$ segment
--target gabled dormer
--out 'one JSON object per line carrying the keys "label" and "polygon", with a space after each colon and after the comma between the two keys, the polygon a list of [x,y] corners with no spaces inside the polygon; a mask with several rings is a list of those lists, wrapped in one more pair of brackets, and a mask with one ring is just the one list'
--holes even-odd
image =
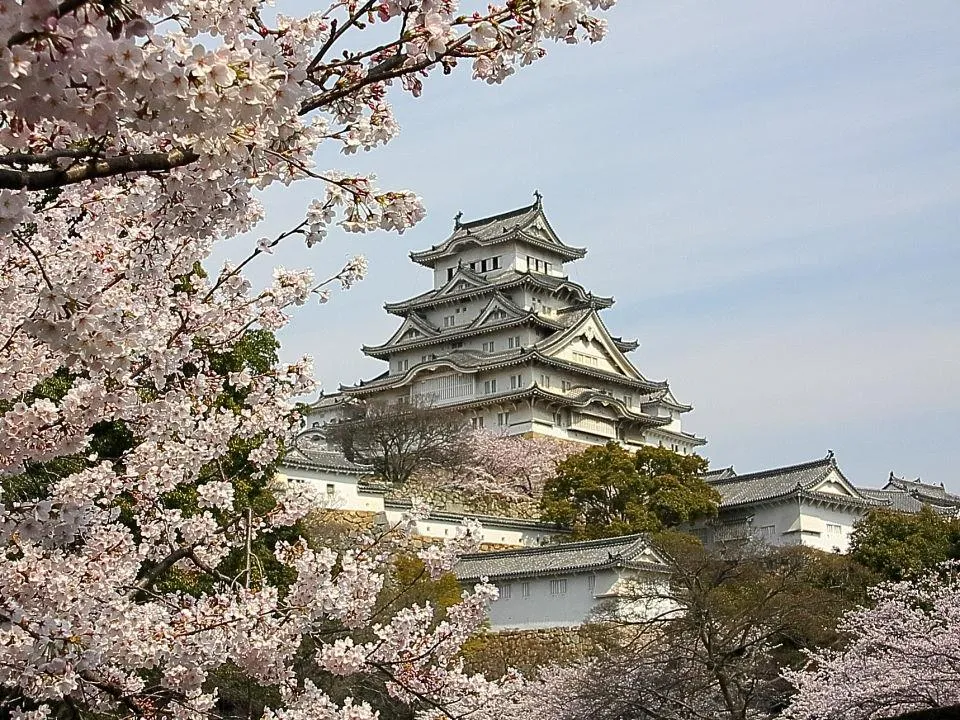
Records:
{"label": "gabled dormer", "polygon": [[468,327],[472,330],[479,329],[485,326],[496,325],[512,320],[519,320],[530,314],[498,292]]}
{"label": "gabled dormer", "polygon": [[453,271],[450,276],[442,286],[438,288],[434,296],[435,299],[456,295],[489,286],[490,282],[481,274],[476,273],[467,266],[460,264]]}
{"label": "gabled dormer", "polygon": [[363,352],[373,357],[382,357],[387,355],[396,347],[436,337],[440,334],[440,330],[430,324],[423,318],[418,315],[411,313],[405,319],[398,330],[383,344],[376,346],[363,346]]}
{"label": "gabled dormer", "polygon": [[633,380],[645,380],[617,346],[596,311],[584,311],[582,318],[564,331],[551,338],[540,350],[546,355],[587,368],[620,375]]}

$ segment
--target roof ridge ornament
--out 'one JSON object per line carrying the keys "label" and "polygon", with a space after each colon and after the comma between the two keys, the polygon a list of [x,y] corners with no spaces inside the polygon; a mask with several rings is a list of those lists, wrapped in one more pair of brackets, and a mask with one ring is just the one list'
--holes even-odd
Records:
{"label": "roof ridge ornament", "polygon": [[542,206],[542,195],[538,189],[535,189],[533,194],[535,199],[535,206]]}
{"label": "roof ridge ornament", "polygon": [[454,229],[460,229],[463,215],[463,211],[461,210],[457,212],[454,218]]}

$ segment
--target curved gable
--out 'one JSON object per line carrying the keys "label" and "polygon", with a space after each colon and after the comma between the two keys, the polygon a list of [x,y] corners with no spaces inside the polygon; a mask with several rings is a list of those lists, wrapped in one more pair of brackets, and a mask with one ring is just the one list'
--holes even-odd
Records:
{"label": "curved gable", "polygon": [[622,375],[631,379],[644,381],[646,380],[619,349],[595,310],[591,310],[579,321],[566,330],[546,340],[540,350],[544,355],[591,368]]}
{"label": "curved gable", "polygon": [[405,319],[398,330],[384,344],[377,346],[364,346],[364,352],[374,352],[402,344],[426,338],[434,337],[440,334],[439,329],[434,327],[421,317],[415,314],[410,314]]}
{"label": "curved gable", "polygon": [[491,299],[474,321],[469,324],[468,329],[476,329],[486,325],[499,324],[511,320],[519,320],[531,314],[520,307],[498,292]]}

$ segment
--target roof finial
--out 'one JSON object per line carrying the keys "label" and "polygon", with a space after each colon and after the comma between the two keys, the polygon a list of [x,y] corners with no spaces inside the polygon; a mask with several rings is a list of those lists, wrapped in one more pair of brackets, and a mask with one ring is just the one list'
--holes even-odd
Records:
{"label": "roof finial", "polygon": [[454,223],[455,229],[459,229],[461,226],[461,220],[463,215],[463,211],[461,210],[457,212],[454,218]]}
{"label": "roof finial", "polygon": [[827,459],[829,460],[833,460],[834,458],[834,452],[832,449],[828,449],[827,455]]}
{"label": "roof finial", "polygon": [[537,205],[541,205],[542,203],[542,195],[538,189],[534,191],[535,203]]}

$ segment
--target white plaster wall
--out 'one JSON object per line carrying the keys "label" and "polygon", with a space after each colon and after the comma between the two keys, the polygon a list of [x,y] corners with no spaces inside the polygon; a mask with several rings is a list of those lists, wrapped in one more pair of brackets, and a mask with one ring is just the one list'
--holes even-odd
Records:
{"label": "white plaster wall", "polygon": [[[635,620],[647,619],[661,614],[670,608],[670,602],[657,597],[650,599],[651,587],[653,595],[666,595],[668,579],[664,574],[630,570],[607,569],[596,572],[585,572],[497,582],[502,596],[490,606],[490,622],[492,630],[524,630],[557,627],[574,627],[582,624],[606,619]],[[566,594],[556,595],[551,593],[551,580],[566,579]],[[523,583],[529,583],[529,596],[524,598]],[[504,591],[505,585],[510,587],[509,598]]]}
{"label": "white plaster wall", "polygon": [[[494,630],[518,629],[522,630],[555,627],[574,627],[588,620],[600,603],[591,589],[588,578],[594,573],[581,573],[550,577],[533,577],[525,581],[498,582],[499,587],[510,585],[510,599],[505,598],[501,589],[501,598],[490,604],[490,627]],[[550,595],[550,580],[566,578],[567,590],[564,595]],[[611,577],[597,579],[597,586],[610,585],[616,578],[614,571],[605,571],[597,575],[607,574]],[[522,582],[529,582],[530,597],[523,597]]]}
{"label": "white plaster wall", "polygon": [[[858,519],[862,516],[862,511],[852,508],[847,509],[827,507],[821,505],[804,502],[801,508],[801,521],[803,544],[807,546],[830,552],[838,552],[845,553],[849,550],[850,536]],[[833,529],[829,528],[828,524],[841,526],[839,534]]]}
{"label": "white plaster wall", "polygon": [[[791,498],[785,502],[753,508],[749,511],[753,516],[751,530],[755,537],[761,538],[765,543],[774,546],[796,545],[801,543],[801,535],[797,532],[789,532],[799,528],[800,507],[795,498]],[[761,530],[771,526],[775,528],[772,532]]]}
{"label": "white plaster wall", "polygon": [[455,256],[438,260],[434,270],[434,288],[438,289],[444,286],[448,281],[448,269],[457,267],[460,262],[468,266],[470,262],[478,261],[495,257],[500,257],[500,269],[494,272],[499,272],[509,265],[513,259],[511,251],[506,244],[496,244],[498,245],[484,247],[475,245],[460,250]]}
{"label": "white plaster wall", "polygon": [[677,609],[678,605],[670,600],[670,580],[667,573],[621,570],[617,581],[609,592],[620,598],[614,607],[606,609],[608,613],[612,610],[615,619],[635,622],[649,619],[666,617],[668,613]]}
{"label": "white plaster wall", "polygon": [[[729,512],[721,511],[721,520],[753,515],[749,528],[753,537],[773,546],[802,545],[829,552],[847,552],[849,548],[849,539],[855,524],[861,515],[860,510],[829,507],[804,501],[799,502],[794,496],[782,502]],[[839,527],[839,533],[829,528],[828,523]],[[776,528],[772,532],[765,529],[771,527]]]}
{"label": "white plaster wall", "polygon": [[643,439],[644,444],[655,446],[661,446],[671,449],[676,448],[676,452],[686,455],[696,451],[697,447],[688,439],[684,437],[667,433],[659,433],[655,430],[649,430],[645,432]]}
{"label": "white plaster wall", "polygon": [[[363,493],[358,489],[358,482],[361,476],[350,474],[344,474],[328,471],[282,467],[277,474],[277,480],[281,482],[304,483],[313,486],[322,507],[335,510],[380,512],[384,510],[383,496]],[[333,486],[333,492],[328,492],[328,486]]]}

